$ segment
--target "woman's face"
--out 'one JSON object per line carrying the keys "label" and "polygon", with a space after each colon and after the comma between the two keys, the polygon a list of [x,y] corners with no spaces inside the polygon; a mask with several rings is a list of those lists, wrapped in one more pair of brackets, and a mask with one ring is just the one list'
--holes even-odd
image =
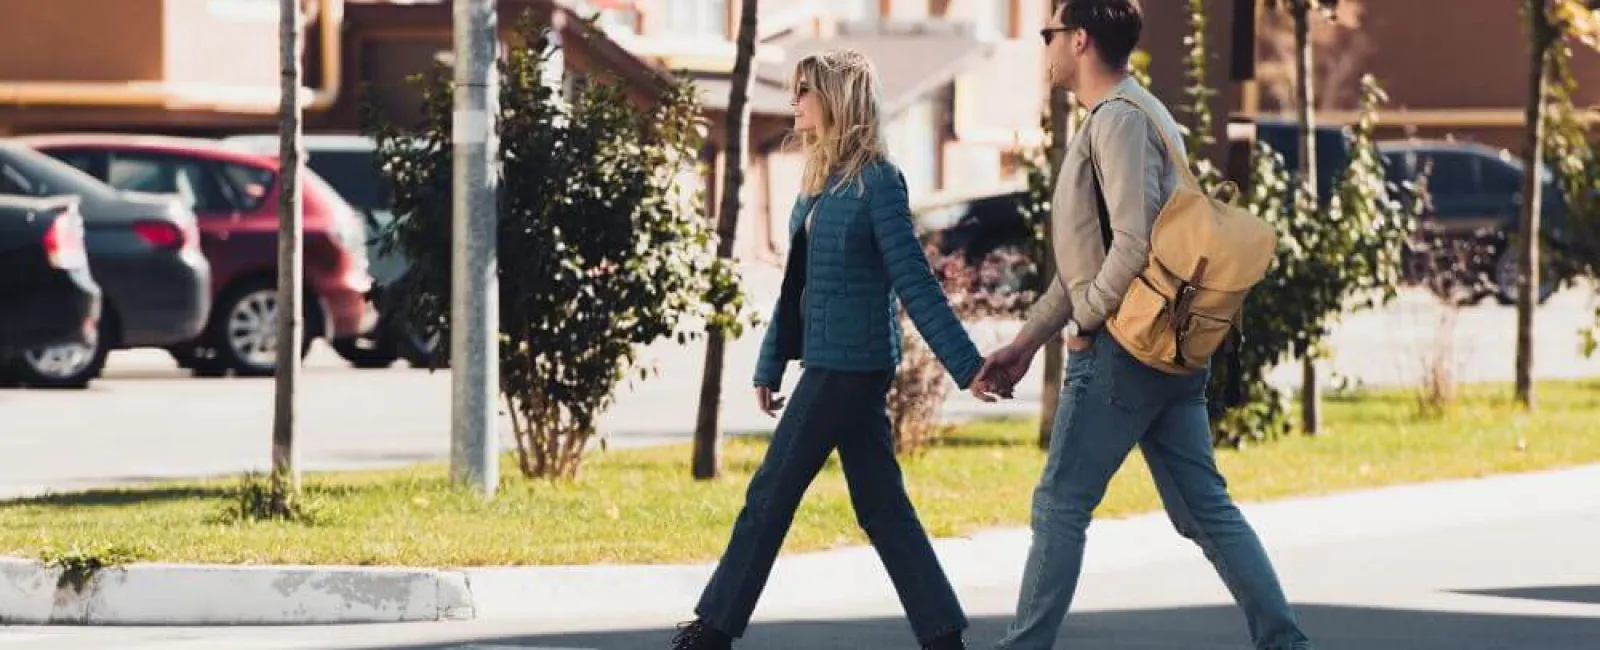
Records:
{"label": "woman's face", "polygon": [[807,79],[802,78],[796,85],[794,97],[792,103],[795,118],[794,127],[797,132],[814,132],[822,128],[822,106],[817,94]]}

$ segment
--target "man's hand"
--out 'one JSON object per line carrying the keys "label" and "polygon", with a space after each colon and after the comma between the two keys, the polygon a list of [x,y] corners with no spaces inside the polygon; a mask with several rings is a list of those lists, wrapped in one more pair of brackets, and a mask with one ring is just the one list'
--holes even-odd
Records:
{"label": "man's hand", "polygon": [[982,386],[1007,398],[1012,397],[1014,387],[1026,374],[1036,349],[1013,341],[1013,343],[993,351],[987,358],[974,383],[974,387]]}
{"label": "man's hand", "polygon": [[757,386],[756,391],[759,408],[770,417],[776,417],[778,410],[782,409],[786,401],[784,397],[780,396],[774,396],[772,389],[764,386]]}

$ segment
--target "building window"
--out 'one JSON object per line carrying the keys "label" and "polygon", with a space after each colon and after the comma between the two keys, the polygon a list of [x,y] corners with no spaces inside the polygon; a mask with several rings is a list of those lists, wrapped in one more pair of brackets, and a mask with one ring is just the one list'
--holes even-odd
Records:
{"label": "building window", "polygon": [[656,0],[656,6],[659,12],[660,20],[655,23],[661,27],[661,33],[677,36],[710,36],[723,39],[728,38],[728,23],[727,0]]}

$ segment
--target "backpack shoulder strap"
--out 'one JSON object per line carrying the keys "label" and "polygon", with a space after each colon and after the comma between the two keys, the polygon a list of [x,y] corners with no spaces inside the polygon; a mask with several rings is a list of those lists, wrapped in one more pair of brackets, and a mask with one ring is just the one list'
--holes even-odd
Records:
{"label": "backpack shoulder strap", "polygon": [[[1093,143],[1091,138],[1088,145],[1089,154],[1089,161],[1092,172],[1092,185],[1097,207],[1097,214],[1103,245],[1107,253],[1111,248],[1113,241],[1113,230],[1110,222],[1109,209],[1104,196],[1100,167]],[[1084,126],[1079,135],[1081,137],[1089,137],[1088,132],[1095,114],[1110,101],[1114,101],[1120,97],[1113,97],[1105,102],[1099,103],[1090,113],[1089,119],[1085,120]]]}
{"label": "backpack shoulder strap", "polygon": [[1123,92],[1115,95],[1100,105],[1103,106],[1111,101],[1121,100],[1144,114],[1150,126],[1157,134],[1164,146],[1167,160],[1178,170],[1180,183],[1185,183],[1195,190],[1200,190],[1199,181],[1188,164],[1187,156],[1180,144],[1176,142],[1156,117],[1157,112],[1140,97],[1131,93]]}

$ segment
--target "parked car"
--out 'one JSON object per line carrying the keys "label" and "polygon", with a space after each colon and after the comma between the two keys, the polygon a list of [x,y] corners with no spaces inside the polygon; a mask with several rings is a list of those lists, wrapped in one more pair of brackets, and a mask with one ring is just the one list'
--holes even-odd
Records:
{"label": "parked car", "polygon": [[[1520,227],[1525,167],[1522,161],[1508,152],[1474,143],[1433,140],[1407,140],[1381,143],[1380,147],[1389,180],[1394,183],[1415,182],[1428,169],[1427,189],[1429,208],[1423,218],[1448,237],[1485,237],[1491,259],[1481,272],[1491,281],[1496,299],[1503,305],[1516,304],[1519,253],[1513,241]],[[1541,164],[1542,194],[1541,219],[1546,240],[1553,250],[1564,250],[1561,230],[1565,224],[1566,204],[1552,172]],[[1560,284],[1557,267],[1547,257],[1542,265],[1539,302],[1547,301]]]}
{"label": "parked car", "polygon": [[[243,375],[267,375],[275,371],[277,338],[275,329],[278,226],[278,163],[276,157],[241,152],[213,140],[150,136],[84,134],[27,137],[25,143],[121,189],[177,195],[199,216],[200,245],[212,267],[213,307],[203,334],[190,345],[169,347],[180,364],[206,376],[230,371]],[[337,339],[361,335],[373,328],[377,317],[364,296],[372,286],[365,249],[365,230],[354,210],[314,173],[304,174],[304,270],[306,281],[306,346],[315,338]]]}
{"label": "parked car", "polygon": [[[1431,168],[1428,190],[1431,209],[1423,215],[1425,225],[1432,226],[1450,238],[1470,238],[1488,250],[1484,266],[1475,272],[1488,279],[1493,291],[1469,297],[1470,303],[1492,294],[1501,304],[1515,304],[1517,255],[1513,241],[1519,226],[1523,163],[1510,153],[1478,144],[1438,140],[1407,140],[1380,143],[1379,150],[1384,159],[1385,175],[1397,199],[1410,200],[1402,187],[1417,180],[1424,167]],[[1325,207],[1350,159],[1348,132],[1340,126],[1326,125],[1317,127],[1317,182],[1319,202]],[[1277,118],[1261,118],[1254,126],[1255,137],[1281,154],[1292,177],[1298,168],[1299,130],[1295,121]],[[1565,205],[1552,174],[1544,168],[1543,230],[1554,251],[1564,251],[1560,230],[1565,218]],[[1560,284],[1557,265],[1545,264],[1538,300],[1546,301]]]}
{"label": "parked car", "polygon": [[74,197],[32,198],[0,195],[0,382],[12,383],[13,366],[50,365],[62,346],[93,346],[98,334],[102,292],[90,272],[84,237],[84,225]]}
{"label": "parked car", "polygon": [[[375,141],[367,136],[335,134],[304,134],[302,143],[308,155],[307,166],[320,176],[363,216],[367,231],[367,250],[371,273],[379,289],[373,294],[380,317],[379,325],[367,335],[334,340],[333,347],[344,358],[357,368],[387,368],[400,358],[417,367],[444,365],[445,359],[435,359],[439,339],[416,332],[390,305],[395,304],[396,297],[391,289],[406,271],[409,262],[397,251],[382,251],[381,232],[394,221],[391,190],[379,167]],[[232,135],[224,140],[228,145],[259,154],[275,155],[280,144],[279,134]]]}
{"label": "parked car", "polygon": [[82,387],[99,375],[111,350],[146,347],[162,347],[191,340],[202,330],[209,307],[210,266],[199,249],[196,217],[192,211],[170,197],[121,192],[61,162],[14,142],[0,142],[0,194],[41,198],[62,195],[76,196],[84,227],[89,267],[104,291],[99,336],[92,341],[61,345],[26,353],[9,370],[14,378],[28,385]]}
{"label": "parked car", "polygon": [[968,264],[975,264],[992,252],[1002,248],[1026,245],[1031,238],[1031,228],[1022,212],[1029,198],[1027,190],[1013,187],[1002,187],[980,192],[956,195],[936,196],[917,204],[914,209],[919,229],[934,238],[936,248],[941,255],[961,253]]}
{"label": "parked car", "polygon": [[[1351,135],[1344,127],[1333,125],[1318,125],[1316,129],[1316,188],[1319,206],[1325,207],[1329,204],[1338,180],[1344,173],[1350,162]],[[1254,125],[1254,139],[1267,145],[1282,157],[1292,183],[1298,183],[1300,164],[1301,132],[1297,121],[1281,118],[1258,118]]]}
{"label": "parked car", "polygon": [[[920,235],[939,254],[947,257],[959,255],[966,264],[973,268],[983,267],[990,254],[1014,252],[1031,259],[1032,227],[1022,212],[1030,199],[1026,189],[1014,183],[974,192],[936,194],[914,204],[913,210]],[[1035,279],[1029,271],[1013,264],[1002,263],[989,267],[982,275],[988,288],[1000,291],[1021,291]]]}

